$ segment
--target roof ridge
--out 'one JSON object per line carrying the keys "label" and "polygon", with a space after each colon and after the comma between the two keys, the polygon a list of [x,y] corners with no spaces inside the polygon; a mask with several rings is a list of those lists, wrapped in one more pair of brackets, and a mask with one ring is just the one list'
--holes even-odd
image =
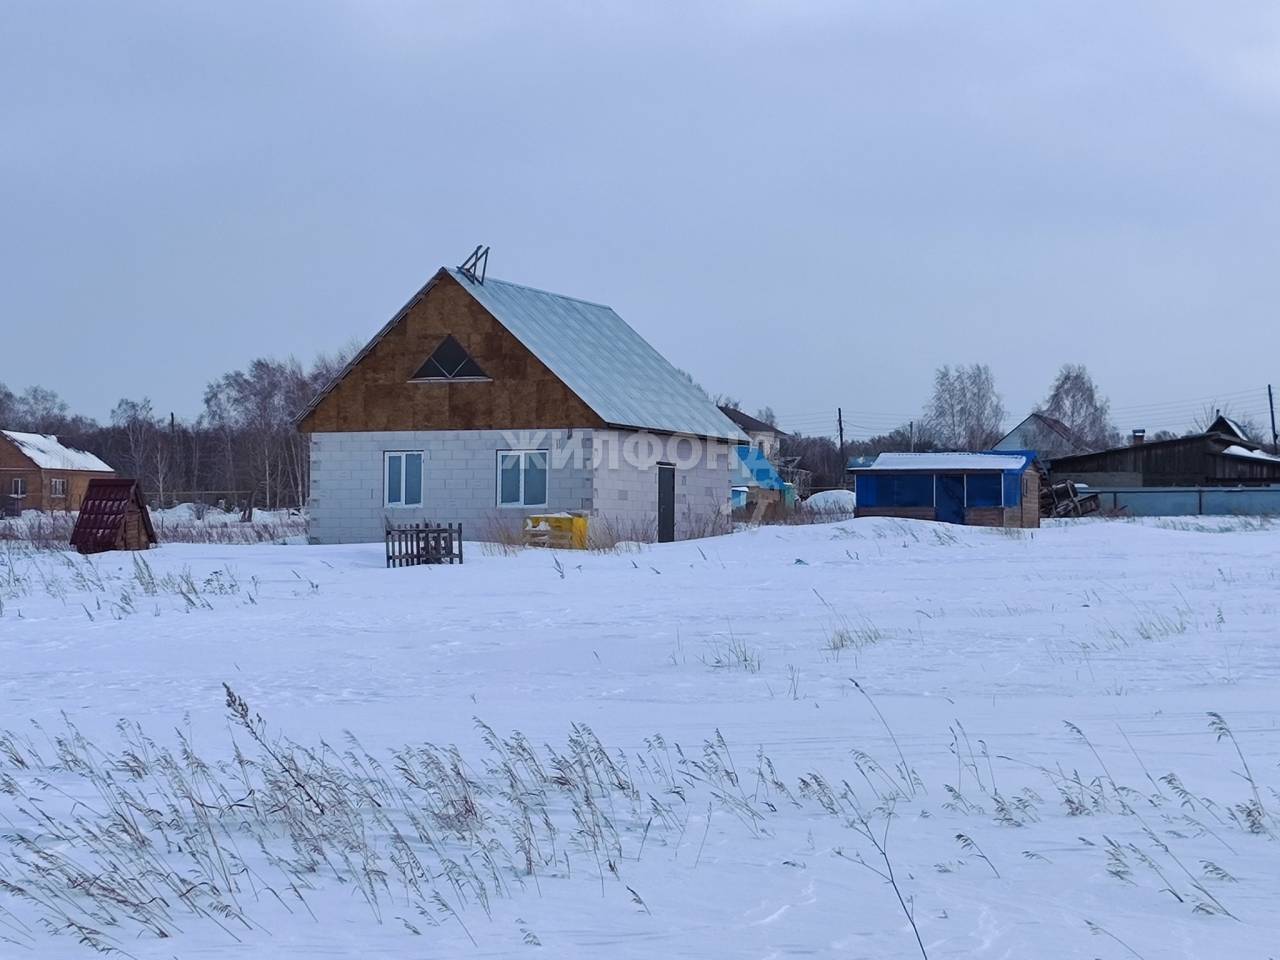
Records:
{"label": "roof ridge", "polygon": [[[528,291],[605,309],[615,312],[610,305],[541,288],[493,277],[486,277],[485,282],[475,284],[482,287],[490,283],[495,283]],[[474,282],[465,277],[458,268],[446,268],[450,273],[463,278],[469,283]]]}

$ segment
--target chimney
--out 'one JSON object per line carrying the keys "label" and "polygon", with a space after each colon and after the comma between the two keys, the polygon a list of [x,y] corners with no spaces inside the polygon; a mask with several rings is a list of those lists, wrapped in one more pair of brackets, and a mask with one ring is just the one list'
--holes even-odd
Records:
{"label": "chimney", "polygon": [[1141,428],[1135,428],[1132,432],[1131,446],[1137,446],[1142,445],[1145,441],[1145,429]]}

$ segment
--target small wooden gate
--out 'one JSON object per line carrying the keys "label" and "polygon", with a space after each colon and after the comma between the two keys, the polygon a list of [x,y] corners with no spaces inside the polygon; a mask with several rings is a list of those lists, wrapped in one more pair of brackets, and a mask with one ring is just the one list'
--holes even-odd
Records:
{"label": "small wooden gate", "polygon": [[450,523],[443,526],[433,526],[426,524],[389,525],[386,529],[386,564],[387,568],[432,564],[463,563],[462,525]]}

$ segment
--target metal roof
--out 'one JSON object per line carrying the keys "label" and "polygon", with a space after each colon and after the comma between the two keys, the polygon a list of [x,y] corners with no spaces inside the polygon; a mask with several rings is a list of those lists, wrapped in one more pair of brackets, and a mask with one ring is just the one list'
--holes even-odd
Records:
{"label": "metal roof", "polygon": [[862,468],[858,471],[917,471],[940,472],[991,471],[1022,471],[1029,465],[1031,458],[1027,453],[1008,454],[953,452],[908,453],[904,452],[887,452],[880,454],[870,466]]}
{"label": "metal roof", "polygon": [[694,383],[685,377],[609,307],[508,282],[487,278],[480,284],[455,268],[447,272],[609,425],[745,442],[747,438]]}

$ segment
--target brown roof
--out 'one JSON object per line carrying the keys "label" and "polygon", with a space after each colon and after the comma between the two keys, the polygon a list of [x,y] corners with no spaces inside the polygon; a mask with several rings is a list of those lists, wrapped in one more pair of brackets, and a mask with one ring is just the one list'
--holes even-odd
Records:
{"label": "brown roof", "polygon": [[92,553],[113,549],[117,544],[131,503],[139,509],[144,530],[150,543],[158,541],[137,481],[125,478],[95,478],[90,480],[69,542],[81,553]]}
{"label": "brown roof", "polygon": [[785,432],[773,425],[745,413],[738,409],[720,404],[719,410],[742,430],[747,433],[756,433],[769,432],[781,435]]}

